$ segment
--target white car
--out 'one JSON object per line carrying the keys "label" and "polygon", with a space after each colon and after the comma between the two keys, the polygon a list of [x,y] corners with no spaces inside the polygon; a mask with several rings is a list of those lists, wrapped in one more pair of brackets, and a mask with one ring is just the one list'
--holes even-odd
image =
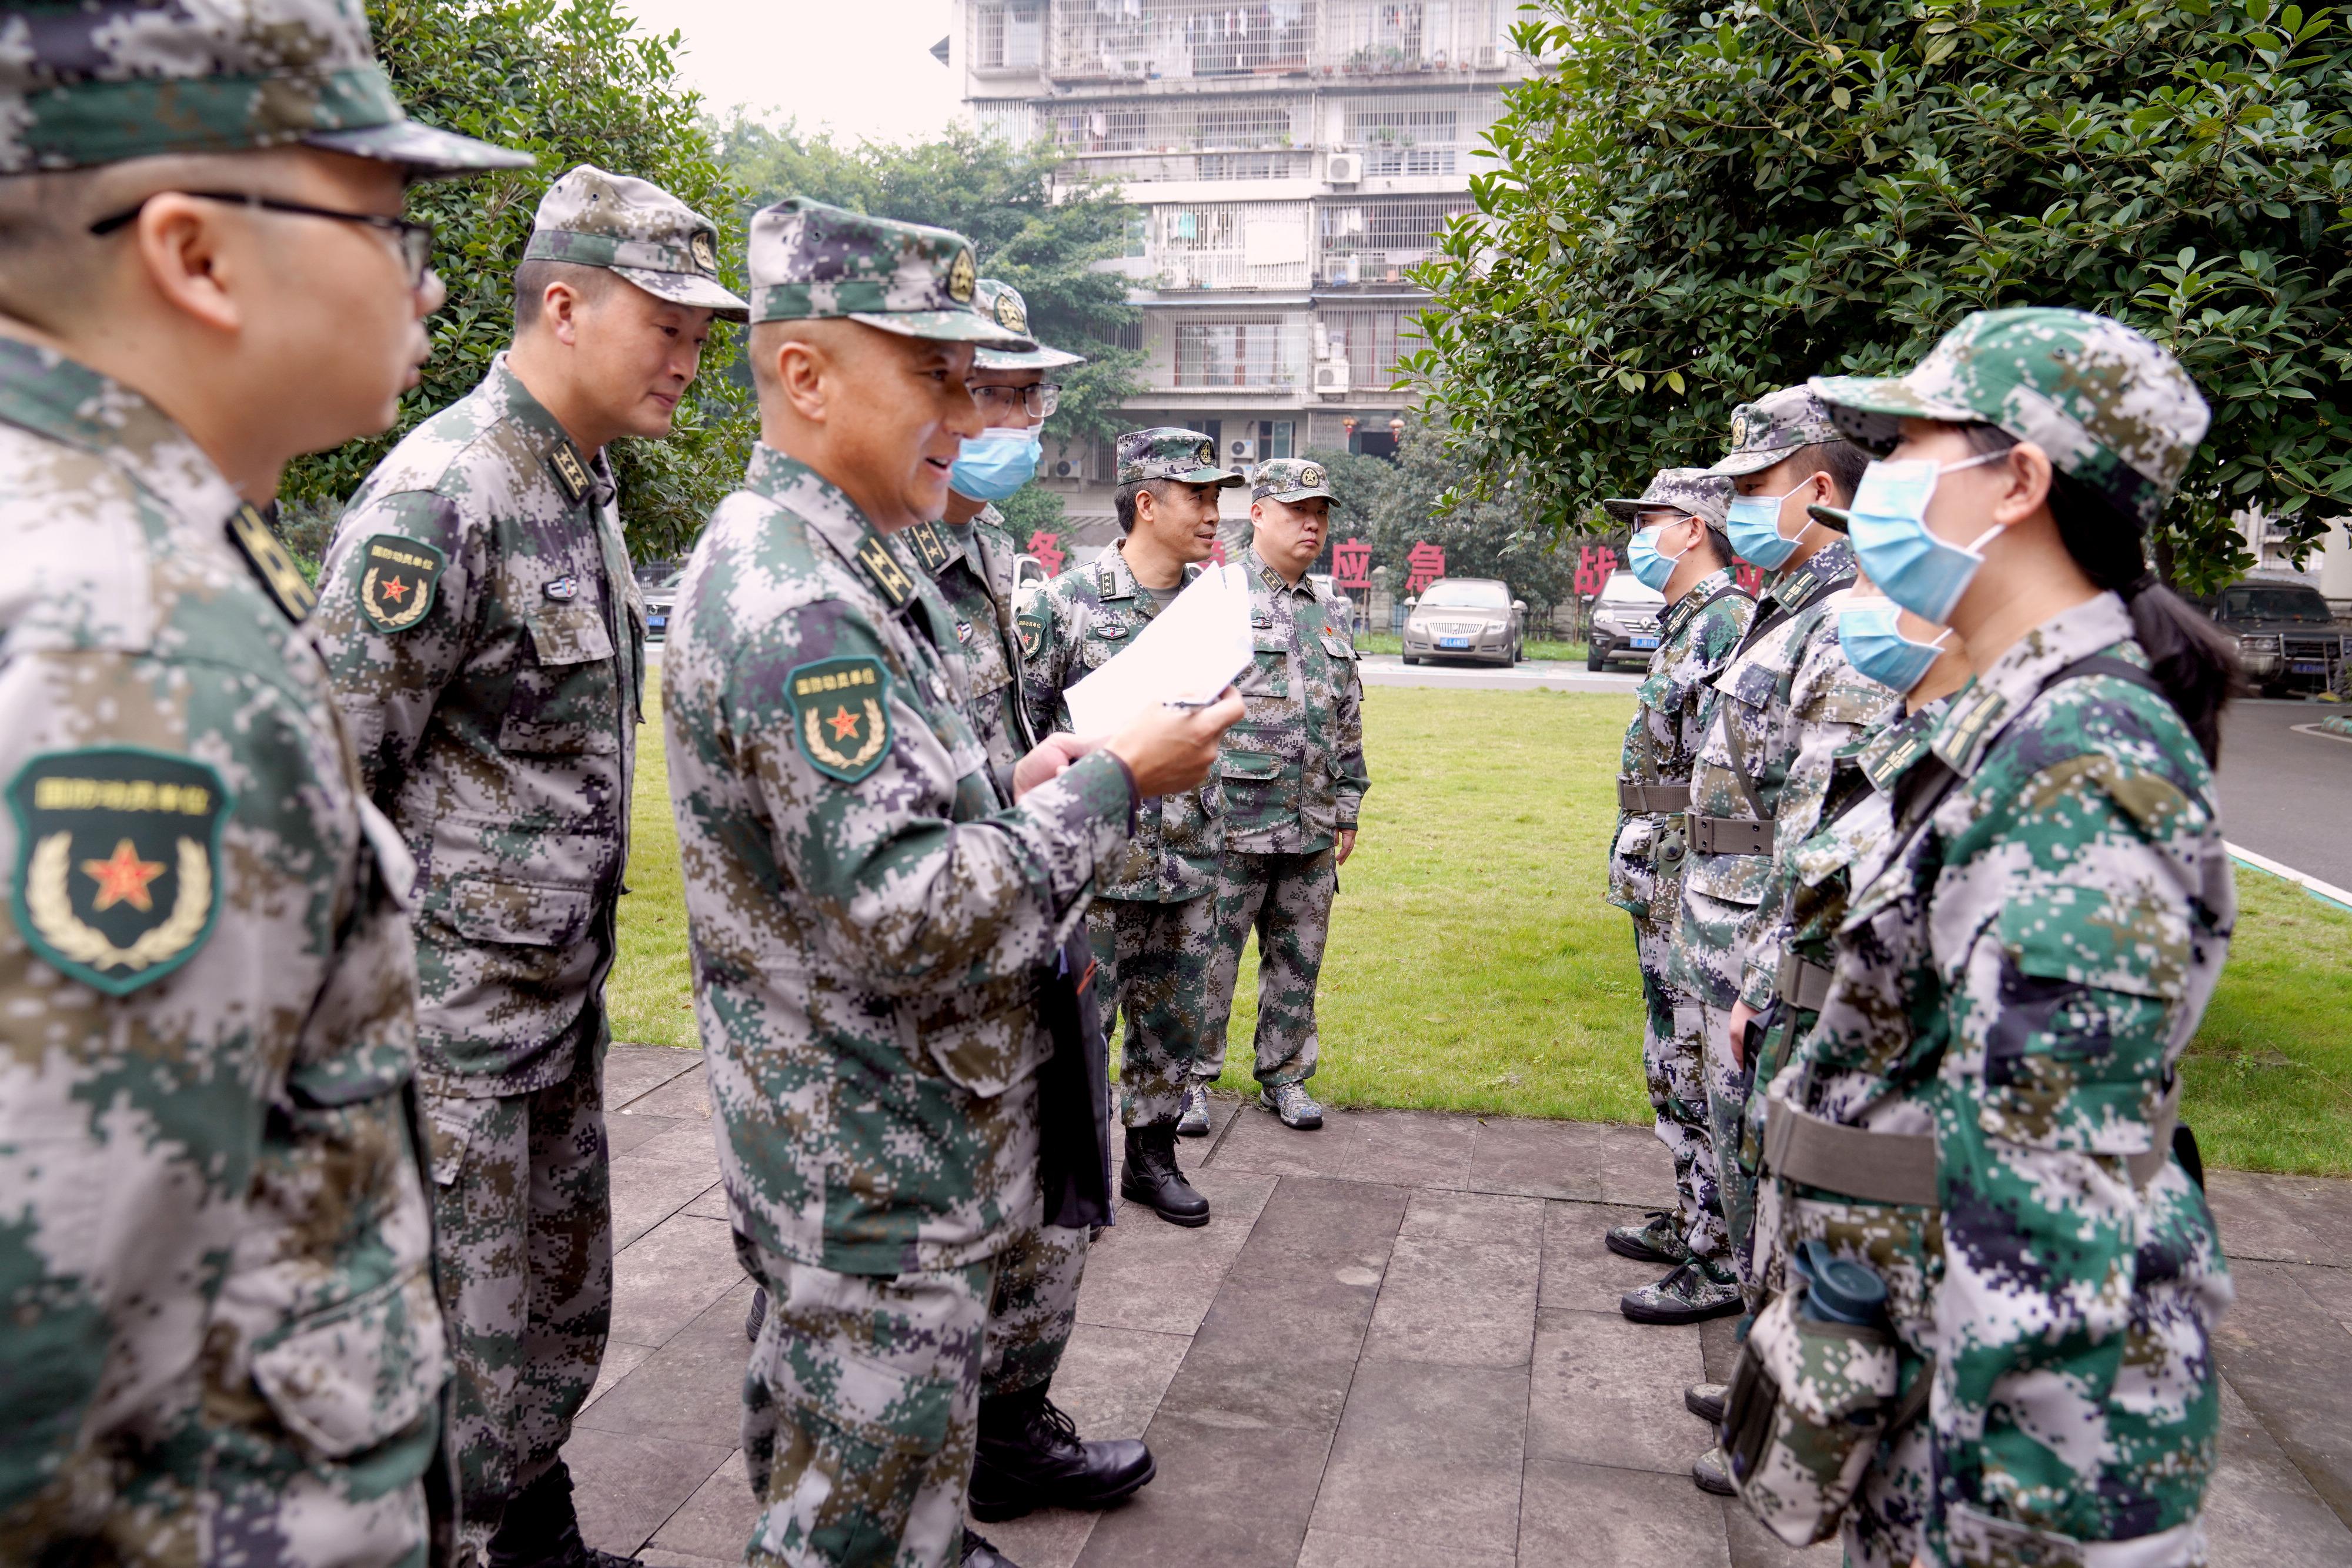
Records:
{"label": "white car", "polygon": [[1591,608],[1587,669],[1597,672],[1607,669],[1612,662],[1634,662],[1645,668],[1660,640],[1659,624],[1665,601],[1663,593],[1643,585],[1628,570],[1612,571]]}

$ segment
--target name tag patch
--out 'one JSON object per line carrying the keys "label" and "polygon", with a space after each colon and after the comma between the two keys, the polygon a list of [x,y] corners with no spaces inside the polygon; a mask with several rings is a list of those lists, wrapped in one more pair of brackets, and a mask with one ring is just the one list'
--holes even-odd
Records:
{"label": "name tag patch", "polygon": [[545,597],[551,601],[568,601],[576,599],[580,591],[580,580],[574,576],[566,575],[551,580],[545,584],[543,590]]}
{"label": "name tag patch", "polygon": [[787,692],[793,709],[793,734],[803,752],[820,773],[853,784],[871,774],[887,754],[891,730],[887,701],[887,676],[878,661],[867,656],[821,661],[795,667],[787,677]]}
{"label": "name tag patch", "polygon": [[362,612],[378,630],[388,633],[404,631],[421,622],[431,609],[437,583],[447,559],[438,547],[396,535],[380,534],[368,539],[360,551],[361,580],[359,596]]}
{"label": "name tag patch", "polygon": [[216,770],[192,758],[133,747],[109,747],[38,755],[22,766],[5,789],[18,831],[12,903],[20,931],[37,954],[66,975],[111,996],[122,996],[171,972],[199,950],[215,925],[221,900],[219,839],[232,800]]}

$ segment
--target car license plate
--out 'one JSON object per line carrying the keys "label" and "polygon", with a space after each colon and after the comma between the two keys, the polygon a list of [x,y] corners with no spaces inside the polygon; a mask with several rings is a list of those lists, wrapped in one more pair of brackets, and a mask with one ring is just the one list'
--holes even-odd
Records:
{"label": "car license plate", "polygon": [[1659,644],[1659,638],[1655,636],[1635,636],[1629,639],[1631,647],[1637,649],[1655,649]]}
{"label": "car license plate", "polygon": [[1466,637],[1440,637],[1437,641],[1437,646],[1444,648],[1466,648],[1470,646],[1470,639]]}
{"label": "car license plate", "polygon": [[666,629],[667,616],[662,614],[651,614],[646,617],[649,629]]}
{"label": "car license plate", "polygon": [[2289,666],[2291,673],[2303,674],[2323,674],[2326,672],[2323,662],[2299,660],[2291,662]]}

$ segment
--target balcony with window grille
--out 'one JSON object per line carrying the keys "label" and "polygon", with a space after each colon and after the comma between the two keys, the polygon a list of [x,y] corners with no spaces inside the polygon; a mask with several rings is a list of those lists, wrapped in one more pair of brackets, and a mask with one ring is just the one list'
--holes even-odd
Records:
{"label": "balcony with window grille", "polygon": [[1307,381],[1309,319],[1302,313],[1201,314],[1188,313],[1155,318],[1150,326],[1166,350],[1160,360],[1159,386],[1173,390],[1263,392],[1295,391]]}
{"label": "balcony with window grille", "polygon": [[1360,392],[1382,392],[1392,389],[1399,355],[1412,352],[1423,346],[1414,322],[1415,312],[1410,309],[1336,309],[1326,308],[1318,315],[1331,358],[1349,361],[1351,387]]}
{"label": "balcony with window grille", "polygon": [[1506,23],[1517,0],[1323,0],[1316,62],[1323,73],[1352,77],[1501,69],[1506,66]]}
{"label": "balcony with window grille", "polygon": [[1190,204],[1156,206],[1150,212],[1146,254],[1164,289],[1300,288],[1309,283],[1308,205],[1301,202]]}
{"label": "balcony with window grille", "polygon": [[1310,104],[1304,97],[1262,96],[1255,97],[1160,98],[1091,102],[1055,102],[1045,110],[1056,149],[1075,157],[1109,154],[1268,152],[1307,145],[1312,141]]}
{"label": "balcony with window grille", "polygon": [[1327,204],[1318,209],[1317,280],[1328,286],[1402,281],[1402,270],[1427,258],[1436,247],[1436,235],[1450,218],[1475,210],[1475,202],[1465,196],[1415,197]]}
{"label": "balcony with window grille", "polygon": [[1316,34],[1317,0],[1065,0],[1054,7],[1049,71],[1060,80],[1213,79],[1302,73],[1308,69]]}
{"label": "balcony with window grille", "polygon": [[1413,93],[1342,99],[1341,121],[1345,145],[1364,154],[1363,172],[1367,178],[1466,175],[1477,169],[1471,157],[1500,113],[1499,93]]}

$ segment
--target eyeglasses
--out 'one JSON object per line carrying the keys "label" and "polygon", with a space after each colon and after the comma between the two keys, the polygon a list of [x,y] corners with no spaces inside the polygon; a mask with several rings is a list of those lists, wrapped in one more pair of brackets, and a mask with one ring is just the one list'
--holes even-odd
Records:
{"label": "eyeglasses", "polygon": [[[243,193],[189,191],[180,194],[276,212],[363,225],[392,236],[410,277],[412,288],[423,288],[430,267],[436,234],[428,225],[373,214],[345,212]],[[152,195],[133,206],[89,225],[89,233],[103,237],[134,222]]]}
{"label": "eyeglasses", "polygon": [[1018,407],[1024,407],[1031,417],[1040,420],[1056,412],[1061,387],[1054,383],[1043,383],[1024,388],[993,385],[971,388],[971,395],[984,414],[992,419],[1009,415]]}

